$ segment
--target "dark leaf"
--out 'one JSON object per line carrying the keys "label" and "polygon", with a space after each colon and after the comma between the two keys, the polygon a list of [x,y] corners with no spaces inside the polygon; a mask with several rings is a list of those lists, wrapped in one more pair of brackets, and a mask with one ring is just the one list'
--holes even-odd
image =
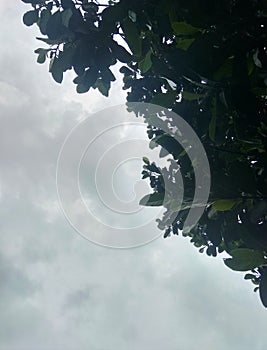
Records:
{"label": "dark leaf", "polygon": [[46,29],[46,34],[48,35],[49,39],[55,40],[63,37],[64,36],[69,35],[70,33],[68,29],[63,23],[63,12],[57,11],[56,12],[52,14],[49,18],[47,22]]}
{"label": "dark leaf", "polygon": [[85,93],[89,91],[90,88],[91,87],[86,84],[81,83],[79,84],[78,84],[76,89],[77,93]]}
{"label": "dark leaf", "polygon": [[57,45],[63,42],[63,40],[61,38],[57,39],[54,40],[45,38],[37,37],[36,39],[44,42],[50,45]]}
{"label": "dark leaf", "polygon": [[171,228],[167,228],[165,231],[163,238],[166,238],[170,236]]}
{"label": "dark leaf", "polygon": [[151,164],[150,163],[149,159],[146,157],[144,157],[142,158],[144,163],[147,165]]}
{"label": "dark leaf", "polygon": [[91,1],[90,2],[84,3],[82,6],[83,10],[87,12],[93,13],[97,13],[98,11],[98,5],[95,3]]}
{"label": "dark leaf", "polygon": [[99,79],[95,82],[94,87],[97,88],[98,88],[99,92],[103,95],[107,97],[108,97],[109,92],[110,88],[110,82],[111,81],[107,82],[101,79]]}
{"label": "dark leaf", "polygon": [[112,81],[115,81],[116,79],[114,75],[110,69],[108,67],[108,69],[101,71],[102,78],[104,82],[108,83]]}
{"label": "dark leaf", "polygon": [[38,18],[38,12],[34,10],[33,10],[26,12],[23,16],[23,22],[26,26],[30,26],[37,22]]}
{"label": "dark leaf", "polygon": [[190,101],[198,100],[204,97],[206,95],[202,94],[199,94],[186,91],[183,91],[182,94],[183,99]]}
{"label": "dark leaf", "polygon": [[233,257],[228,259],[224,259],[224,262],[227,266],[233,270],[238,271],[244,271],[251,270],[255,268],[265,264],[267,262],[266,261],[262,252],[246,248],[240,248],[231,251],[230,254]]}
{"label": "dark leaf", "polygon": [[74,4],[72,0],[61,0],[61,5],[63,8],[65,10],[74,8]]}
{"label": "dark leaf", "polygon": [[179,36],[180,35],[192,35],[197,33],[201,31],[203,29],[197,28],[186,22],[173,22],[171,23],[175,34]]}
{"label": "dark leaf", "polygon": [[124,2],[119,2],[111,6],[110,6],[104,9],[101,14],[102,17],[104,22],[112,23],[116,24],[115,23],[120,21],[125,17],[127,16],[127,10]]}
{"label": "dark leaf", "polygon": [[267,306],[267,271],[265,267],[264,270],[264,271],[261,277],[259,288],[260,300],[261,298],[262,303],[266,308]]}
{"label": "dark leaf", "polygon": [[249,213],[250,221],[253,223],[257,223],[264,218],[267,212],[267,202],[262,200],[261,200],[253,206]]}
{"label": "dark leaf", "polygon": [[160,93],[156,95],[152,98],[150,103],[152,103],[158,105],[162,107],[170,108],[174,103],[177,95],[177,92],[175,91],[172,92]]}
{"label": "dark leaf", "polygon": [[138,57],[139,56],[141,55],[142,42],[136,26],[129,18],[128,18],[123,21],[122,26],[123,30],[126,40],[127,43],[134,55]]}
{"label": "dark leaf", "polygon": [[48,21],[51,16],[50,10],[49,12],[47,9],[45,9],[41,11],[40,20],[39,18],[38,25],[40,29],[40,32],[44,35],[46,35],[47,34],[46,29]]}
{"label": "dark leaf", "polygon": [[164,201],[164,193],[153,193],[145,196],[140,200],[139,204],[143,206],[162,206]]}
{"label": "dark leaf", "polygon": [[47,53],[47,50],[42,49],[39,53],[38,55],[37,62],[41,64],[45,62]]}
{"label": "dark leaf", "polygon": [[151,56],[152,52],[150,49],[145,56],[144,59],[141,60],[138,65],[139,65],[139,69],[140,69],[142,73],[146,73],[152,66]]}
{"label": "dark leaf", "polygon": [[63,71],[64,71],[60,61],[58,58],[54,58],[51,62],[50,67],[50,71],[54,80],[58,83],[61,83],[63,79]]}
{"label": "dark leaf", "polygon": [[52,10],[53,6],[53,1],[49,1],[51,2],[48,2],[46,7],[49,12]]}
{"label": "dark leaf", "polygon": [[221,229],[221,221],[219,220],[209,220],[208,223],[206,231],[208,238],[215,246],[219,246],[222,240]]}
{"label": "dark leaf", "polygon": [[31,4],[35,5],[40,3],[44,1],[42,0],[21,0],[22,2]]}
{"label": "dark leaf", "polygon": [[119,45],[116,43],[115,42],[112,46],[112,51],[114,54],[114,55],[120,62],[125,63],[129,63],[131,61],[132,57],[132,56],[123,46]]}
{"label": "dark leaf", "polygon": [[222,200],[218,200],[212,203],[212,208],[217,211],[226,211],[230,210],[236,205],[242,202],[242,200],[238,199],[220,199]]}
{"label": "dark leaf", "polygon": [[62,13],[62,24],[66,27],[68,28],[69,26],[70,20],[73,14],[72,10],[69,8],[65,10]]}

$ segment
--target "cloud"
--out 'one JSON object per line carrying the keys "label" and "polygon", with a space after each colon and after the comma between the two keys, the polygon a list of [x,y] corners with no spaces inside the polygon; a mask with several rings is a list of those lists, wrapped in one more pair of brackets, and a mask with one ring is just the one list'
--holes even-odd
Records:
{"label": "cloud", "polygon": [[66,309],[76,308],[79,307],[83,307],[86,302],[90,297],[90,292],[91,288],[89,287],[85,287],[84,289],[80,289],[73,291],[68,295],[67,294],[65,305]]}

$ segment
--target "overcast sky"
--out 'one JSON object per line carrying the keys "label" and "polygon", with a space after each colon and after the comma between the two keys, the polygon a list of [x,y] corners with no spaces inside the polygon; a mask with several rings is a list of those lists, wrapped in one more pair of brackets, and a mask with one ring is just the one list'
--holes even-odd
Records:
{"label": "overcast sky", "polygon": [[[0,1],[0,32],[1,44],[0,67],[0,116],[1,120],[0,135],[1,168],[0,179],[1,220],[0,255],[0,350],[7,350],[126,350],[195,350],[199,349],[212,350],[265,350],[267,346],[267,314],[253,290],[253,285],[242,278],[244,274],[234,272],[225,267],[221,257],[214,259],[201,254],[185,239],[181,237],[164,240],[160,238],[147,245],[135,249],[119,250],[104,248],[94,244],[78,235],[65,218],[59,205],[56,187],[56,162],[64,139],[75,125],[91,113],[125,101],[119,84],[115,85],[108,100],[94,91],[82,96],[76,94],[69,75],[62,86],[52,81],[46,66],[37,64],[34,49],[40,45],[35,39],[37,31],[34,27],[26,28],[22,23],[22,14],[30,7],[17,1]],[[152,223],[146,230],[156,230]]]}

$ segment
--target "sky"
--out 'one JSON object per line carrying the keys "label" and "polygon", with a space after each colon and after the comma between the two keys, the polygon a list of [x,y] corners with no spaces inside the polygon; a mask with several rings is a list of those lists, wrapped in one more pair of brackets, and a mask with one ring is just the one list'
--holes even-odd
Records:
{"label": "sky", "polygon": [[[123,103],[125,98],[120,81],[114,85],[108,99],[93,91],[83,95],[76,94],[70,73],[61,85],[55,83],[47,71],[47,66],[36,63],[36,56],[32,51],[41,45],[34,39],[38,33],[36,27],[26,28],[22,23],[22,14],[30,7],[18,1],[1,1],[0,3],[0,33],[1,43],[0,66],[0,215],[1,219],[0,256],[0,350],[7,350],[160,350],[196,350],[202,348],[208,350],[265,350],[267,346],[267,312],[261,304],[258,295],[254,293],[252,284],[243,279],[244,274],[232,271],[224,266],[222,257],[212,258],[200,253],[183,237],[159,238],[148,244],[132,249],[114,249],[102,247],[79,235],[64,215],[57,192],[56,179],[57,160],[64,141],[71,131],[83,120],[90,121],[92,135],[102,126],[93,114],[105,108]],[[90,152],[81,167],[82,189],[85,197],[89,199],[94,188],[94,182],[87,184],[82,175],[92,172],[92,163],[98,157]],[[129,182],[136,181],[129,164],[122,172],[121,186],[115,185],[123,195],[129,196]],[[150,237],[158,236],[152,219],[143,232]],[[117,129],[117,135],[109,135],[103,142],[105,148],[110,137],[129,137],[127,130]],[[89,234],[98,230],[101,236],[102,226],[92,221],[87,228]],[[102,220],[110,220],[109,225],[117,225],[102,211]],[[69,154],[69,165],[77,151],[75,147]],[[64,180],[69,184],[71,171],[66,171]],[[124,182],[126,170],[129,174],[128,181]],[[99,177],[100,187],[105,185]]]}

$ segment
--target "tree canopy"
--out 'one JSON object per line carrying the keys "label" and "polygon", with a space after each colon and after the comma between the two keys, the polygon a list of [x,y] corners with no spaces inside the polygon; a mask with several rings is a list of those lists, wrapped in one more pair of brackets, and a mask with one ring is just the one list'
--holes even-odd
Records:
{"label": "tree canopy", "polygon": [[[200,2],[196,0],[133,0],[110,1],[105,5],[96,1],[80,0],[21,0],[31,5],[32,9],[24,14],[23,21],[26,26],[37,24],[42,36],[37,38],[46,46],[35,50],[38,63],[44,63],[46,59],[50,60],[50,72],[56,82],[61,83],[65,71],[73,69],[77,76],[73,81],[79,94],[97,88],[103,95],[108,96],[111,84],[116,79],[110,68],[118,62],[123,64],[120,70],[122,74],[128,102],[147,102],[164,107],[180,115],[195,131],[204,146],[209,162],[211,174],[211,188],[208,202],[201,218],[195,227],[187,229],[184,225],[195,191],[194,169],[187,155],[176,140],[166,132],[148,123],[147,133],[149,138],[162,148],[160,155],[173,157],[169,167],[163,169],[144,158],[143,178],[149,178],[153,192],[140,202],[146,205],[163,205],[167,208],[163,218],[158,218],[158,225],[166,237],[180,234],[190,237],[191,242],[201,251],[212,257],[224,251],[231,256],[223,261],[229,268],[239,271],[250,271],[244,276],[255,284],[255,291],[259,290],[261,301],[267,308],[267,180],[266,176],[267,122],[266,116],[267,100],[267,0],[204,0]],[[173,202],[162,203],[165,192],[162,171],[172,178],[177,170],[184,175],[184,195],[182,207],[177,211]]]}

